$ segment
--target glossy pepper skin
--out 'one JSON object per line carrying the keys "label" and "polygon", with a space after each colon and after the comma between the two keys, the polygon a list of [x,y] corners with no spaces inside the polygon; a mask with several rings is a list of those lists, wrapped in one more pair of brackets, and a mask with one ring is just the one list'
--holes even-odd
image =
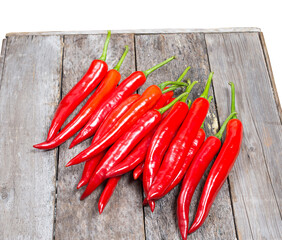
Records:
{"label": "glossy pepper skin", "polygon": [[151,86],[147,88],[139,99],[133,103],[129,109],[126,112],[115,124],[104,136],[82,152],[72,159],[66,166],[69,166],[80,163],[94,156],[108,147],[116,141],[131,127],[135,124],[140,117],[156,104],[162,93],[159,87],[155,85],[151,85]]}
{"label": "glossy pepper skin", "polygon": [[[126,99],[118,106],[114,109],[112,111],[101,125],[97,131],[95,135],[92,140],[92,144],[95,143],[98,139],[102,138],[105,133],[114,125],[117,120],[121,118],[121,117],[140,96],[139,94],[133,94]],[[85,185],[89,182],[91,176],[94,171],[95,168],[101,159],[100,156],[104,156],[107,150],[104,150],[104,151],[91,159],[85,162],[84,168],[81,180],[80,181],[77,188],[79,188]],[[99,160],[96,159],[98,158]]]}
{"label": "glossy pepper skin", "polygon": [[[107,178],[113,177],[117,176],[122,175],[134,169],[137,165],[145,160],[146,154],[152,138],[155,132],[158,127],[158,125],[145,136],[136,146],[125,159],[116,166],[111,169],[107,174]],[[171,92],[164,93],[153,108],[156,109],[163,107],[166,104],[168,104],[173,95],[173,91],[169,91]],[[167,115],[165,111],[162,117],[163,118]]]}
{"label": "glossy pepper skin", "polygon": [[136,180],[140,177],[143,172],[144,166],[144,162],[142,162],[134,169],[133,173],[133,177],[135,181]]}
{"label": "glossy pepper skin", "polygon": [[[160,122],[162,118],[162,114],[172,106],[178,99],[163,108],[156,110],[151,110],[147,112],[128,130],[120,137],[108,151],[105,156],[100,163],[92,176],[87,187],[85,191],[81,197],[81,200],[90,195],[106,178],[106,173],[110,170],[125,158],[136,145],[149,133],[153,130],[156,125]],[[180,97],[187,94],[185,93],[179,96]]]}
{"label": "glossy pepper skin", "polygon": [[202,95],[194,101],[184,121],[178,131],[176,135],[170,145],[166,153],[158,172],[150,189],[147,195],[147,200],[157,199],[161,197],[169,186],[180,170],[185,160],[188,153],[189,149],[199,130],[205,118],[209,108],[209,102],[207,99],[208,93],[212,78],[213,73],[211,73],[208,80],[204,91]]}
{"label": "glossy pepper skin", "polygon": [[67,125],[58,135],[56,135],[54,139],[48,142],[43,143],[35,145],[34,147],[44,149],[48,149],[53,148],[58,146],[67,140],[83,127],[88,121],[93,113],[101,104],[104,100],[116,87],[121,77],[120,73],[118,71],[128,52],[128,46],[125,46],[126,49],[123,54],[116,67],[108,72],[97,89],[80,111]]}
{"label": "glossy pepper skin", "polygon": [[43,149],[51,149],[56,147],[60,145],[66,141],[71,137],[85,125],[91,117],[92,114],[95,110],[114,89],[117,85],[120,79],[120,74],[115,70],[110,70],[97,89],[87,102],[80,111],[64,128],[59,134],[54,137],[51,141],[38,144],[33,147]]}
{"label": "glossy pepper skin", "polygon": [[141,162],[144,162],[147,152],[147,150],[149,146],[154,133],[154,131],[152,131],[144,137],[136,146],[125,159],[114,167],[107,173],[106,177],[109,178],[119,176],[125,174],[130,171],[137,167]]}
{"label": "glossy pepper skin", "polygon": [[164,193],[164,195],[168,194],[174,187],[178,185],[183,178],[185,174],[197,152],[198,152],[205,140],[206,135],[204,130],[201,128],[200,128],[195,139],[193,141],[187,155],[183,165],[182,167],[175,178],[174,179]]}
{"label": "glossy pepper skin", "polygon": [[107,73],[108,67],[105,61],[107,48],[110,38],[110,30],[108,33],[107,39],[105,43],[103,54],[99,60],[93,60],[86,74],[82,78],[64,97],[61,101],[56,111],[51,124],[46,141],[49,141],[53,139],[59,131],[61,127],[65,121],[68,117],[81,102],[93,91],[102,80]]}
{"label": "glossy pepper skin", "polygon": [[[243,136],[243,127],[242,122],[234,117],[234,119],[230,120],[227,125],[226,130],[226,135],[225,140],[221,149],[210,171],[203,189],[195,218],[190,229],[189,230],[189,234],[195,231],[203,224],[216,197],[218,193],[229,174],[235,162],[240,151],[241,144]],[[235,92],[234,85],[232,82],[230,83],[231,87],[232,96],[231,105],[231,112],[235,112]]]}
{"label": "glossy pepper skin", "polygon": [[89,181],[92,175],[92,174],[97,166],[104,156],[105,155],[105,151],[102,152],[95,156],[90,160],[85,162],[85,163],[81,179],[77,186],[77,190],[78,189],[86,185]]}
{"label": "glossy pepper skin", "polygon": [[188,112],[188,107],[186,103],[182,102],[178,102],[173,107],[168,115],[162,122],[156,131],[150,144],[146,158],[145,163],[143,177],[143,187],[146,197],[156,174],[157,173],[163,157],[169,145],[172,140],[175,133],[178,129],[186,116]]}
{"label": "glossy pepper skin", "polygon": [[108,151],[105,156],[97,167],[94,174],[91,178],[87,187],[81,198],[83,199],[92,193],[106,178],[107,172],[115,166],[125,158],[129,153],[142,139],[145,136],[150,132],[161,119],[161,115],[158,111],[154,110],[150,110],[141,118],[124,134],[120,137]]}
{"label": "glossy pepper skin", "polygon": [[116,187],[121,177],[117,177],[113,178],[110,178],[107,183],[99,199],[98,206],[99,214],[101,214],[106,206]]}
{"label": "glossy pepper skin", "polygon": [[210,135],[204,143],[194,158],[184,178],[177,202],[177,212],[178,224],[182,238],[182,239],[186,239],[188,234],[189,214],[189,208],[191,200],[195,190],[208,166],[218,152],[221,146],[221,141],[216,137]]}
{"label": "glossy pepper skin", "polygon": [[176,57],[172,57],[157,65],[150,69],[143,72],[141,71],[137,71],[133,73],[128,77],[124,80],[122,82],[110,96],[105,101],[93,114],[91,118],[88,122],[75,138],[71,144],[71,148],[72,147],[90,137],[94,135],[100,125],[112,109],[118,106],[121,102],[132,94],[140,87],[145,83],[148,75],[160,67],[164,65]]}

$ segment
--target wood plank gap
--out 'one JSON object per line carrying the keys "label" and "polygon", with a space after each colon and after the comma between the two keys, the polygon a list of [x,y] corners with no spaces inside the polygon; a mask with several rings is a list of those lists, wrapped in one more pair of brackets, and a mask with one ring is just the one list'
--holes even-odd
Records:
{"label": "wood plank gap", "polygon": [[[147,34],[151,35],[152,34],[160,34],[173,33],[177,34],[182,33],[230,33],[237,32],[235,33],[242,32],[261,32],[261,29],[256,27],[235,27],[233,28],[225,28],[197,29],[198,28],[192,29],[141,29],[133,30],[135,29],[119,30],[112,30],[113,34],[117,33],[118,34],[130,33],[146,35]],[[106,30],[92,30],[88,31],[58,31],[36,32],[15,32],[7,33],[6,36],[31,35],[86,35],[105,34]]]}
{"label": "wood plank gap", "polygon": [[[237,225],[236,225],[234,209],[232,197],[230,182],[229,177],[228,175],[227,181],[229,193],[229,195],[231,206],[232,213],[233,219],[233,221],[235,229],[236,238],[239,239],[238,234]],[[216,117],[217,117],[218,129],[222,128],[221,127],[218,110],[217,107],[216,95],[215,94],[214,79],[211,83],[212,87],[213,99],[215,107]],[[207,46],[206,38],[206,34],[204,34],[205,41],[204,42],[206,50],[207,56],[208,65],[211,73],[211,71],[212,71],[210,62],[208,49]]]}
{"label": "wood plank gap", "polygon": [[259,32],[259,39],[260,39],[263,52],[267,68],[270,80],[271,85],[273,89],[274,98],[276,103],[277,108],[281,123],[282,123],[282,111],[280,102],[279,97],[276,86],[273,72],[267,48],[264,36],[262,32]]}
{"label": "wood plank gap", "polygon": [[[145,240],[147,239],[146,234],[146,230],[145,215],[145,208],[144,210],[145,206],[143,205],[144,195],[143,184],[141,183],[142,198],[142,202],[143,216],[143,220],[144,232],[144,236]],[[135,69],[137,72],[137,58],[136,43],[136,34],[134,34],[134,51],[135,55],[134,53],[135,57]],[[138,89],[137,89],[137,93],[138,95],[140,90]]]}
{"label": "wood plank gap", "polygon": [[[56,174],[55,195],[54,212],[53,232],[53,240],[55,240],[56,221],[56,211],[57,207],[58,187],[58,175],[59,165],[59,161],[60,145],[56,153]],[[63,71],[64,53],[64,44],[65,36],[63,35],[61,39],[62,48],[61,55],[61,71],[60,86],[59,85],[60,93],[60,102],[62,98],[62,89],[63,75]]]}

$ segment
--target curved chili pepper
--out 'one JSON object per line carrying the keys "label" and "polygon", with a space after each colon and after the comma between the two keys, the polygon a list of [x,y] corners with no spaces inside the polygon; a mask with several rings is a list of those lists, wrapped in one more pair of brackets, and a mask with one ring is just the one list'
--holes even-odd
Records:
{"label": "curved chili pepper", "polygon": [[99,199],[98,206],[99,214],[101,214],[106,206],[117,185],[121,177],[113,177],[115,178],[110,178],[107,183]]}
{"label": "curved chili pepper", "polygon": [[208,137],[199,150],[193,160],[186,174],[182,184],[181,190],[178,197],[177,208],[178,225],[183,239],[187,238],[188,231],[189,217],[189,208],[191,200],[195,190],[208,166],[220,149],[221,145],[221,138],[224,131],[228,122],[235,114],[231,114],[225,121],[220,130],[215,136]]}
{"label": "curved chili pepper", "polygon": [[80,163],[90,158],[103,150],[112,144],[124,133],[132,126],[133,126],[142,115],[154,106],[160,97],[162,93],[159,87],[155,85],[152,85],[146,89],[142,95],[140,99],[133,103],[133,104],[127,111],[105,135],[94,144],[93,144],[75,157],[66,165],[67,167],[76,164]]}
{"label": "curved chili pepper", "polygon": [[[204,186],[201,196],[196,215],[191,227],[188,232],[189,234],[195,231],[203,224],[216,197],[218,193],[226,179],[234,164],[239,153],[243,135],[243,126],[241,120],[236,119],[236,115],[233,119],[228,122],[226,129],[226,135],[225,140],[221,149],[210,171]],[[231,108],[231,112],[235,111],[235,93],[234,84],[230,82],[232,95]]]}
{"label": "curved chili pepper", "polygon": [[104,156],[105,155],[105,151],[103,151],[95,156],[90,160],[85,162],[85,163],[81,179],[77,186],[77,190],[78,189],[88,184],[89,180],[90,179],[92,174],[97,166]]}
{"label": "curved chili pepper", "polygon": [[158,124],[162,118],[162,114],[166,111],[178,101],[180,97],[182,97],[188,93],[184,93],[178,97],[175,101],[164,107],[158,110],[151,110],[145,113],[137,122],[118,139],[108,151],[105,156],[99,164],[93,175],[92,175],[88,185],[81,197],[81,201],[82,200],[91,194],[106,178],[106,173],[124,159],[135,146]]}
{"label": "curved chili pepper", "polygon": [[[145,136],[136,146],[125,159],[114,167],[107,173],[106,177],[109,178],[117,176],[122,175],[132,170],[140,163],[144,161],[146,156],[147,150],[151,141],[152,138],[158,126],[158,125]],[[171,92],[164,93],[153,108],[154,109],[158,109],[169,103],[173,95],[173,91],[169,91]],[[163,115],[163,119],[165,117],[167,112],[166,111]]]}
{"label": "curved chili pepper", "polygon": [[56,111],[51,124],[46,141],[49,141],[53,139],[59,131],[61,127],[65,121],[68,117],[81,102],[91,93],[102,80],[107,73],[108,67],[105,61],[108,45],[110,39],[111,33],[109,30],[108,33],[107,38],[105,42],[102,56],[98,60],[93,60],[87,72],[82,78],[64,97],[59,104]]}
{"label": "curved chili pepper", "polygon": [[135,180],[137,180],[143,172],[144,166],[144,162],[142,162],[134,169],[133,174],[134,181]]}
{"label": "curved chili pepper", "polygon": [[[204,121],[196,136],[192,143],[185,160],[183,165],[175,178],[171,183],[169,187],[167,188],[162,197],[169,193],[176,185],[178,185],[183,178],[193,159],[196,154],[202,145],[205,140],[206,135],[204,129]],[[210,103],[213,97],[211,95],[208,99],[209,103]],[[189,109],[191,105],[191,99],[190,102],[188,103]]]}
{"label": "curved chili pepper", "polygon": [[[157,175],[159,169],[161,165],[161,162],[175,134],[179,128],[186,117],[188,110],[188,106],[185,102],[186,98],[174,105],[167,117],[163,120],[156,132],[152,140],[146,157],[143,178],[143,188],[146,196],[148,196],[148,193],[156,175]],[[188,87],[186,91],[189,93],[197,82],[196,81]]]}
{"label": "curved chili pepper", "polygon": [[71,137],[85,125],[91,117],[93,113],[97,108],[104,100],[116,87],[121,77],[120,73],[118,72],[121,65],[128,51],[128,46],[126,46],[126,49],[120,60],[114,69],[108,71],[105,77],[92,96],[88,99],[87,103],[83,106],[79,113],[63,128],[63,130],[50,141],[41,143],[33,146],[36,148],[43,149],[51,149],[56,147],[60,145]]}
{"label": "curved chili pepper", "polygon": [[71,148],[72,147],[92,136],[106,117],[110,111],[121,103],[125,99],[132,94],[141,86],[145,83],[147,76],[160,67],[173,60],[176,57],[171,57],[163,62],[143,72],[139,71],[134,72],[128,77],[124,80],[122,82],[115,90],[93,114],[89,121],[79,133],[76,137],[71,144]]}
{"label": "curved chili pepper", "polygon": [[188,153],[189,149],[199,130],[205,118],[208,111],[209,105],[207,98],[208,93],[212,78],[213,73],[211,73],[208,80],[204,91],[202,95],[194,101],[184,121],[178,131],[175,137],[171,143],[167,151],[157,174],[154,179],[154,181],[149,190],[147,197],[148,200],[157,199],[161,197],[165,191],[169,186],[181,168],[185,160]]}
{"label": "curved chili pepper", "polygon": [[[126,99],[109,114],[105,120],[100,126],[92,140],[92,144],[99,139],[102,138],[105,133],[107,133],[115,123],[130,107],[136,100],[140,98],[140,94],[135,94],[133,95],[132,95]],[[100,157],[98,162],[97,162],[96,158],[98,157],[94,156],[93,159],[86,161],[83,172],[82,177],[79,184],[78,184],[77,188],[79,188],[85,185],[89,182],[91,176],[94,171],[95,168],[101,159]],[[102,157],[105,155],[106,151],[105,149],[102,153]],[[100,156],[101,154],[96,155]]]}

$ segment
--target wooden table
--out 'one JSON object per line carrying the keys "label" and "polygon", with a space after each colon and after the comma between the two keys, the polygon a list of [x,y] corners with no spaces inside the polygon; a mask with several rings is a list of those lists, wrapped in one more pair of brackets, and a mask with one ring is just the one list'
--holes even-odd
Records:
{"label": "wooden table", "polygon": [[[84,201],[78,200],[84,189],[76,190],[76,186],[81,176],[82,166],[63,167],[70,159],[89,145],[89,140],[69,151],[70,140],[55,150],[43,151],[33,149],[32,145],[45,140],[53,114],[60,100],[83,75],[93,59],[100,57],[106,32],[88,32],[11,33],[4,39],[0,61],[0,115],[1,121],[0,136],[0,239],[137,239],[180,239],[177,223],[175,207],[179,187],[157,202],[155,212],[151,213],[148,207],[142,207],[143,194],[140,181],[133,181],[131,173],[123,177],[102,215],[98,214],[97,205],[102,186]],[[244,137],[241,152],[232,171],[213,205],[208,218],[202,228],[189,237],[189,239],[282,239],[281,210],[282,206],[281,175],[282,144],[281,109],[263,36],[258,28],[238,29],[182,30],[166,30],[114,31],[109,45],[107,62],[111,68],[115,65],[127,44],[131,50],[120,70],[123,78],[135,70],[144,70],[173,55],[179,58],[152,74],[138,93],[142,93],[147,86],[167,80],[176,80],[188,64],[192,67],[187,76],[200,82],[192,92],[192,99],[196,98],[202,90],[210,71],[214,71],[214,80],[210,93],[214,98],[205,125],[207,135],[213,135],[230,112],[230,90],[228,82],[233,81],[236,87],[237,96],[236,101],[239,117],[244,125]],[[190,213],[190,219],[194,216],[198,199],[206,177],[204,176],[194,196]]]}

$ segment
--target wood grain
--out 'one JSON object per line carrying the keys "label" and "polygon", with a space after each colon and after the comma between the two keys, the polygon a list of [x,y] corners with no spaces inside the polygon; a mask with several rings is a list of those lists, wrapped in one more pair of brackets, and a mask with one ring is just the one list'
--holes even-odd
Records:
{"label": "wood grain", "polygon": [[236,87],[236,100],[237,110],[244,126],[244,137],[241,152],[229,177],[231,186],[232,200],[234,208],[235,218],[239,239],[282,239],[281,214],[282,193],[281,190],[281,163],[282,155],[281,151],[282,141],[281,135],[282,131],[281,123],[275,102],[271,85],[258,33],[251,33],[237,34],[233,34],[207,34],[206,39],[211,69],[215,72],[214,85],[218,111],[221,123],[229,113],[230,109],[230,91],[228,82],[233,81]]}
{"label": "wood grain", "polygon": [[59,99],[59,85],[61,74],[62,44],[60,36],[17,36],[8,38],[5,57],[5,65],[3,71],[0,93],[0,120],[1,124],[0,133],[0,222],[0,239],[52,239],[53,233],[56,165],[57,151],[42,151],[34,150],[32,145],[45,139],[46,133],[50,124],[50,118],[54,111]]}
{"label": "wood grain", "polygon": [[6,51],[6,39],[3,39],[1,48],[0,57],[0,89],[1,87],[1,83],[3,68],[4,64],[4,60]]}
{"label": "wood grain", "polygon": [[[173,55],[177,55],[177,60],[173,61],[154,73],[148,79],[145,85],[141,89],[141,93],[147,87],[152,84],[157,84],[164,81],[172,80],[176,80],[186,67],[190,64],[191,68],[187,75],[192,80],[198,80],[199,84],[195,86],[189,97],[193,100],[201,95],[209,74],[209,67],[204,36],[203,34],[161,34],[159,35],[139,35],[135,37],[136,41],[136,46],[137,66],[138,70],[144,70]],[[147,206],[144,210],[145,215],[146,239],[181,239],[177,224],[176,211],[176,201],[180,186],[178,186],[164,198],[156,202],[156,207],[153,214]],[[235,229],[233,219],[228,184],[226,183],[223,188],[204,226],[195,233],[188,238],[190,239],[236,239]],[[205,128],[207,135],[212,135],[218,130],[217,116],[214,103],[213,101],[206,121]],[[196,205],[200,195],[206,176],[204,176],[196,191],[192,202],[189,216],[191,221],[196,211]],[[209,94],[213,94],[212,88]],[[178,90],[177,94],[181,93]]]}
{"label": "wood grain", "polygon": [[[65,165],[70,159],[89,146],[90,142],[89,140],[82,143],[72,149],[68,149],[72,139],[63,144],[59,149],[58,189],[56,228],[55,235],[56,239],[123,239],[144,239],[144,229],[141,186],[138,182],[134,182],[131,175],[127,175],[122,178],[102,215],[98,214],[98,200],[102,190],[102,186],[97,189],[92,195],[83,201],[78,200],[85,189],[75,190],[81,176],[83,165],[75,166],[65,169]],[[86,71],[92,60],[100,57],[105,39],[106,35],[78,35],[76,36],[66,36],[65,39],[63,70],[62,95],[64,96],[71,88],[83,75]],[[110,41],[107,60],[110,68],[114,67],[124,50],[124,45],[129,45],[130,50],[121,68],[121,74],[123,79],[135,70],[134,37],[132,34],[113,34]],[[78,112],[76,110],[71,118]]]}

